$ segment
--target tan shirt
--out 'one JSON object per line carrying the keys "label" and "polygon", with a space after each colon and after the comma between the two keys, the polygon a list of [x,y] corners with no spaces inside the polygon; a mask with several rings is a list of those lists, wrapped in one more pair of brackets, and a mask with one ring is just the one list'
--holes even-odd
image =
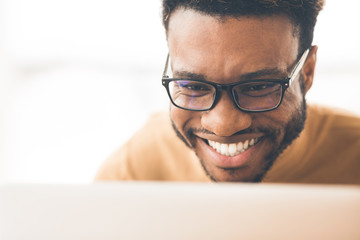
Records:
{"label": "tan shirt", "polygon": [[[300,135],[279,157],[264,178],[262,182],[301,183],[360,184],[360,117],[348,113],[317,106],[308,105],[307,118],[304,131]],[[150,180],[181,181],[210,181],[204,172],[196,156],[176,135],[170,124],[168,113],[164,112],[152,115],[144,127],[137,132],[129,141],[115,152],[110,158],[106,160],[97,173],[95,180]]]}

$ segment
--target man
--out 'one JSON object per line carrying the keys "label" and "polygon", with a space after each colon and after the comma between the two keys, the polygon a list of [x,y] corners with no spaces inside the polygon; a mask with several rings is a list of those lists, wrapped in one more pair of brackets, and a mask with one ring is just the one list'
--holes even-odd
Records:
{"label": "man", "polygon": [[167,35],[169,53],[162,80],[171,101],[169,114],[160,113],[152,117],[147,125],[106,161],[97,174],[96,180],[159,180],[261,182],[322,183],[345,183],[360,184],[360,121],[358,117],[317,106],[308,105],[304,99],[313,82],[316,60],[317,46],[312,46],[313,32],[317,16],[323,5],[322,0],[216,0],[212,1],[198,0],[163,0],[163,21]]}

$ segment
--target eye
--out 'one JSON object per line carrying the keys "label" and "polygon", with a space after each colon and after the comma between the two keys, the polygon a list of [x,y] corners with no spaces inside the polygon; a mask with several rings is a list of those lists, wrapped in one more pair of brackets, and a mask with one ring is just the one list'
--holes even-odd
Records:
{"label": "eye", "polygon": [[191,83],[182,85],[179,86],[187,89],[191,91],[208,91],[210,90],[208,86],[203,84],[195,83]]}
{"label": "eye", "polygon": [[211,85],[204,83],[193,81],[184,80],[180,80],[175,82],[174,86],[177,90],[178,93],[189,96],[196,97],[200,97],[205,95],[210,94],[214,92],[214,88]]}
{"label": "eye", "polygon": [[252,91],[261,91],[265,90],[274,86],[274,83],[266,83],[262,84],[256,84],[249,86],[249,89],[247,90]]}
{"label": "eye", "polygon": [[258,97],[266,96],[270,94],[277,93],[279,89],[280,91],[281,89],[281,84],[277,82],[259,82],[255,83],[249,83],[244,85],[240,85],[236,88],[236,92],[240,95],[245,95],[249,96]]}

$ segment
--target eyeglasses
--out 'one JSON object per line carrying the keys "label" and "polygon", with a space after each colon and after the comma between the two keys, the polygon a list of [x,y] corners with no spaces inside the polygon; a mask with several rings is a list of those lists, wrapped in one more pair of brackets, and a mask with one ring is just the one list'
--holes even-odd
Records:
{"label": "eyeglasses", "polygon": [[219,97],[222,89],[230,93],[233,101],[240,110],[247,112],[263,112],[273,110],[280,106],[286,89],[287,89],[297,76],[302,68],[309,52],[309,49],[306,49],[290,74],[287,78],[281,80],[277,79],[268,79],[244,81],[230,84],[219,84],[203,80],[196,80],[184,78],[170,78],[167,74],[169,62],[169,56],[168,54],[162,79],[162,84],[166,89],[172,104],[179,108],[192,111],[206,111],[212,109],[215,105]]}

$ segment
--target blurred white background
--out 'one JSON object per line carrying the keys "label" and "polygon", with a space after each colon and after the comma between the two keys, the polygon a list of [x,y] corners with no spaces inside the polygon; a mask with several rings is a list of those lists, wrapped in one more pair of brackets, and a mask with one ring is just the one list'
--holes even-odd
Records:
{"label": "blurred white background", "polygon": [[[86,183],[91,182],[98,167],[112,152],[132,135],[146,120],[150,113],[159,110],[166,110],[168,106],[168,99],[160,82],[162,70],[167,51],[164,31],[161,24],[160,10],[161,0],[114,1],[110,0],[0,0],[0,182],[71,183]],[[360,88],[360,32],[356,26],[360,21],[359,9],[360,3],[352,0],[328,0],[324,10],[320,13],[313,43],[319,45],[317,70],[314,85],[307,97],[308,101],[341,107],[360,114],[359,92]]]}

